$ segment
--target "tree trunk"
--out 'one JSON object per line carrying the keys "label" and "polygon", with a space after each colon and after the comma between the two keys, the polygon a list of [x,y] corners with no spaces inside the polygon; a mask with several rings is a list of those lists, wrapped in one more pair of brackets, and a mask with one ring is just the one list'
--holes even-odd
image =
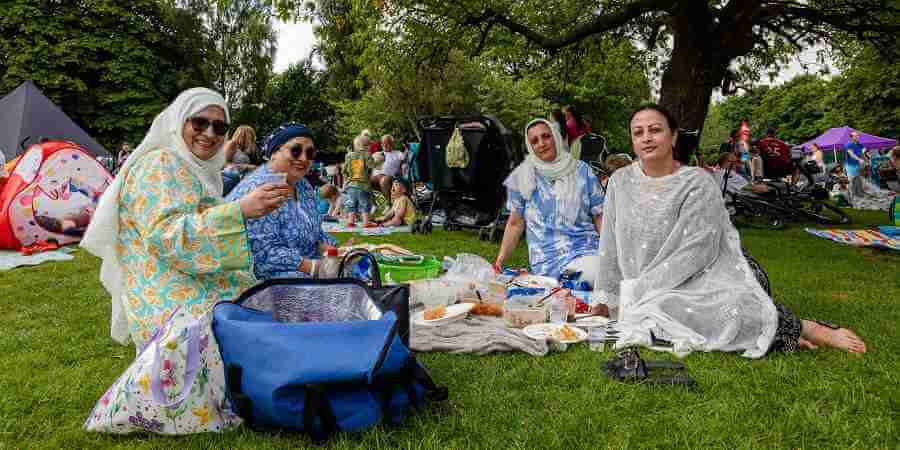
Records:
{"label": "tree trunk", "polygon": [[720,86],[731,58],[723,58],[712,49],[708,37],[699,32],[697,24],[677,24],[678,30],[675,34],[675,41],[669,64],[663,75],[660,94],[660,105],[670,111],[678,121],[680,127],[695,129],[701,132],[708,111],[713,89]]}

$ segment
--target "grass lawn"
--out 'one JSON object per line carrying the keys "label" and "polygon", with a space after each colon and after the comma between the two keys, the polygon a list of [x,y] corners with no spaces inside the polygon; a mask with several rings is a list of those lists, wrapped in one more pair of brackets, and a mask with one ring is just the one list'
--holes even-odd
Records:
{"label": "grass lawn", "polygon": [[[816,238],[795,227],[781,231],[742,229],[743,244],[768,270],[777,299],[800,315],[830,320],[855,329],[866,341],[871,352],[863,357],[830,350],[748,360],[734,354],[692,354],[684,360],[701,387],[697,391],[609,382],[599,372],[600,363],[612,356],[612,352],[593,353],[583,345],[542,358],[513,353],[485,357],[439,354],[419,355],[440,382],[450,387],[451,399],[416,416],[401,427],[387,427],[335,440],[334,448],[477,448],[686,447],[897,448],[900,444],[900,342],[896,332],[900,317],[900,255],[865,249],[857,249]],[[310,445],[303,436],[256,434],[250,431],[174,438],[87,434],[80,427],[96,400],[130,363],[134,350],[115,344],[109,337],[109,300],[98,281],[99,260],[78,250],[75,260],[0,273],[0,448],[290,448]],[[475,233],[435,231],[432,236],[396,235],[368,240],[395,243],[421,252],[442,255],[471,251],[493,260],[498,245],[480,242]],[[886,213],[855,212],[855,227],[882,224]],[[524,265],[527,259],[523,245],[510,263]],[[669,356],[645,352],[651,360]]]}

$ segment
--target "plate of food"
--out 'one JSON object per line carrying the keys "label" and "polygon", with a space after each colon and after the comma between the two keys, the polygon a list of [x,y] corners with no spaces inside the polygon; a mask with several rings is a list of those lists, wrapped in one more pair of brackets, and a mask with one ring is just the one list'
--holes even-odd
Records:
{"label": "plate of food", "polygon": [[578,343],[583,341],[589,336],[587,332],[575,326],[566,324],[542,323],[540,324],[533,324],[525,327],[523,330],[526,336],[536,340],[550,340],[561,343],[568,344]]}
{"label": "plate of food", "polygon": [[413,317],[413,322],[419,325],[432,326],[444,324],[464,318],[475,305],[471,303],[462,303],[447,306],[441,305],[415,313]]}

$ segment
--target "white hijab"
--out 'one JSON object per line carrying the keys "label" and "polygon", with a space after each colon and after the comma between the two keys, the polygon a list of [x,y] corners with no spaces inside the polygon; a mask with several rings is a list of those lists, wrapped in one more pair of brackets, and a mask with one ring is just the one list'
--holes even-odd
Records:
{"label": "white hijab", "polygon": [[[576,172],[578,161],[571,157],[567,146],[558,129],[549,121],[542,119],[534,119],[525,126],[525,140],[528,153],[525,159],[510,175],[504,183],[506,187],[511,188],[521,193],[525,199],[530,198],[536,186],[535,174],[538,174],[552,183],[556,199],[557,211],[568,225],[574,224],[578,217],[580,201],[577,190],[578,182]],[[556,151],[556,157],[554,161],[547,163],[537,157],[527,137],[529,129],[539,123],[545,123],[553,134]]]}
{"label": "white hijab", "polygon": [[103,260],[100,275],[101,282],[110,295],[112,300],[111,337],[118,342],[126,345],[131,338],[124,310],[124,271],[116,251],[119,235],[119,199],[122,188],[131,168],[148,153],[154,150],[162,150],[177,156],[187,165],[192,175],[200,181],[207,197],[222,198],[223,183],[221,173],[226,161],[225,153],[220,149],[213,157],[205,161],[198,158],[190,151],[182,136],[183,127],[190,117],[210,106],[218,106],[224,110],[228,122],[229,114],[224,98],[216,92],[205,88],[192,88],[183,92],[164,110],[154,120],[147,134],[118,173],[113,183],[105,191],[80,244],[82,248]]}

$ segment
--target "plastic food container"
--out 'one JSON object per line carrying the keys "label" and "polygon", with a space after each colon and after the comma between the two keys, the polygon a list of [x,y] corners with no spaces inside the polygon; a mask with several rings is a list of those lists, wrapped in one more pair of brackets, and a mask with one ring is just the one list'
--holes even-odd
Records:
{"label": "plastic food container", "polygon": [[[507,301],[504,305],[504,322],[508,327],[517,328],[523,328],[528,325],[547,322],[549,311],[549,302],[537,307],[528,306],[530,302],[522,301]],[[527,299],[524,297],[520,297],[522,300]],[[537,297],[532,300],[537,300]]]}
{"label": "plastic food container", "polygon": [[430,308],[442,305],[451,305],[457,301],[458,294],[462,286],[457,283],[436,279],[431,280],[415,280],[409,283],[410,287],[410,305],[421,303],[426,307]]}

